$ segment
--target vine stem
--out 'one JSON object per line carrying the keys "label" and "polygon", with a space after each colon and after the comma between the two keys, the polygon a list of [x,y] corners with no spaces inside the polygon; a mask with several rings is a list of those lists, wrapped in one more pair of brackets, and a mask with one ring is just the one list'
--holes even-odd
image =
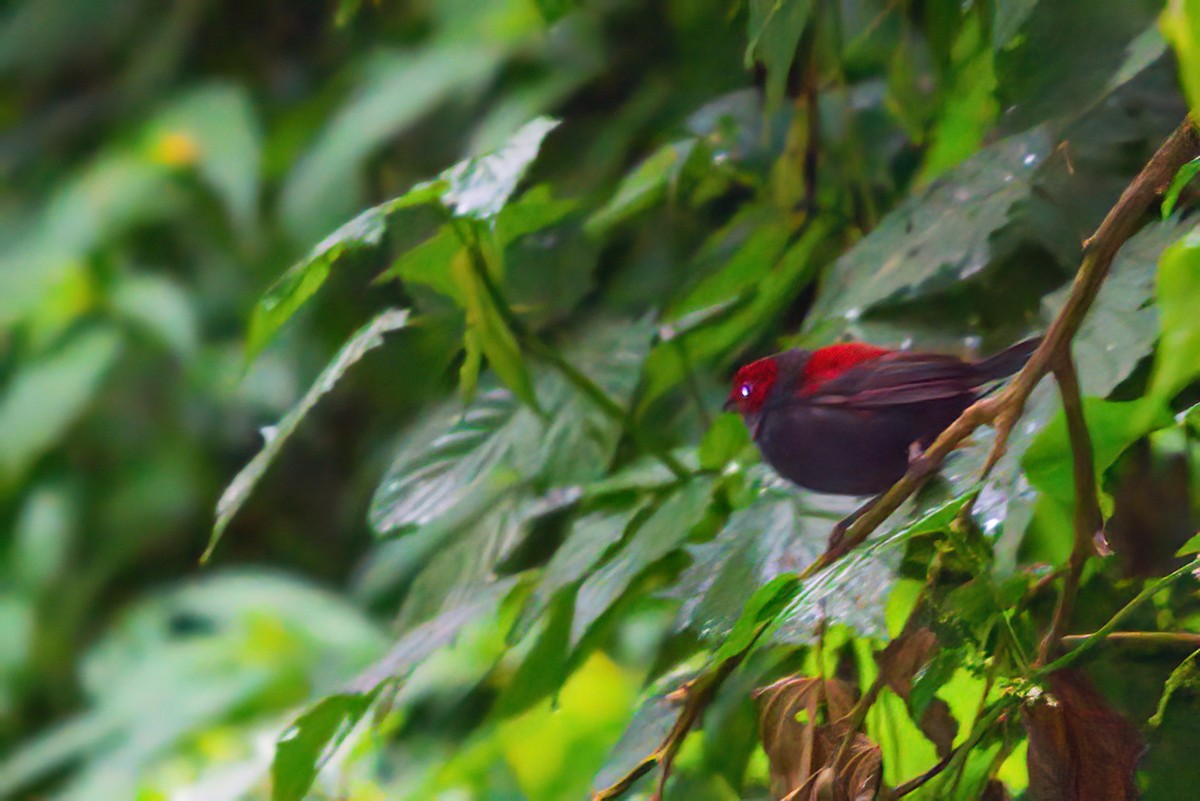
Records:
{"label": "vine stem", "polygon": [[[1127,187],[1091,237],[1083,243],[1084,255],[1067,299],[1027,363],[1002,392],[971,404],[910,467],[905,475],[847,528],[838,541],[799,574],[800,581],[819,573],[857,547],[927,480],[946,457],[981,425],[992,424],[997,432],[980,477],[986,478],[1004,452],[1010,432],[1023,413],[1028,398],[1061,353],[1069,356],[1070,344],[1106,278],[1118,250],[1137,229],[1156,198],[1164,192],[1180,167],[1200,155],[1200,133],[1188,116],[1166,140]],[[1115,630],[1121,619],[1159,588],[1200,565],[1199,559],[1148,586],[1104,626],[1063,655],[1034,671],[1037,678],[1073,664]],[[594,795],[594,799],[609,801],[618,797],[660,760],[654,757],[670,744],[674,754],[704,709],[688,704],[659,748],[618,782]],[[997,702],[974,726],[970,738],[941,765],[942,770],[961,759],[1016,701],[1008,695]],[[706,705],[724,680],[757,643],[757,639],[704,674],[712,679],[703,685]],[[936,769],[925,781],[941,771]]]}

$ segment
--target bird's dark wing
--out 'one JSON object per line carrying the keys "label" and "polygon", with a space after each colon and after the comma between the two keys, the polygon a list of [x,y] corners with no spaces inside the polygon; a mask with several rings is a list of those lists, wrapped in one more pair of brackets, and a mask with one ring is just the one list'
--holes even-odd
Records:
{"label": "bird's dark wing", "polygon": [[960,397],[971,394],[982,383],[980,374],[974,365],[954,357],[935,354],[914,354],[898,352],[852,368],[836,378],[826,381],[807,393],[802,388],[795,399],[806,404],[864,409],[904,405]]}

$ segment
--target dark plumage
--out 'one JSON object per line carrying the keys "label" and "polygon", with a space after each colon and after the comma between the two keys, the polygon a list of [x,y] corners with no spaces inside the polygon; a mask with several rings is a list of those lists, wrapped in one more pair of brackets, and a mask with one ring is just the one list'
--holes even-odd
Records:
{"label": "dark plumage", "polygon": [[1009,376],[1022,367],[1041,340],[1031,339],[1014,345],[989,358],[975,362],[940,354],[893,351],[862,343],[834,345],[814,351],[794,349],[750,363],[737,371],[726,406],[740,412],[766,461],[783,477],[815,491],[852,495],[868,495],[883,492],[905,473],[911,457],[924,449],[978,397],[986,384]]}

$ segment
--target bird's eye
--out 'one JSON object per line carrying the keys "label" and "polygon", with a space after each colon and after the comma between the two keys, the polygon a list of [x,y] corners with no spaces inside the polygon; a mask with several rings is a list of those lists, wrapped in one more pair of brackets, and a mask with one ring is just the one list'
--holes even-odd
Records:
{"label": "bird's eye", "polygon": [[742,397],[748,397],[751,393],[751,385],[748,383],[742,385],[740,389],[740,393]]}

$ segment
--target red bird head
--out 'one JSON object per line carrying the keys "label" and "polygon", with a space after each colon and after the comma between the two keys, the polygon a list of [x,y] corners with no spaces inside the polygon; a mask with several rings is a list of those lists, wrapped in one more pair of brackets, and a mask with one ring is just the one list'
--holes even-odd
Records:
{"label": "red bird head", "polygon": [[731,410],[736,409],[741,415],[751,415],[760,411],[776,382],[779,370],[776,358],[772,356],[760,359],[741,367],[734,376],[731,390],[726,401],[725,408]]}
{"label": "red bird head", "polygon": [[823,384],[854,366],[889,353],[887,349],[863,343],[847,343],[824,347],[812,352],[796,349],[757,360],[740,368],[735,375],[725,408],[735,410],[744,416],[760,414],[783,372],[795,377],[791,391],[799,395],[807,395],[814,392]]}

